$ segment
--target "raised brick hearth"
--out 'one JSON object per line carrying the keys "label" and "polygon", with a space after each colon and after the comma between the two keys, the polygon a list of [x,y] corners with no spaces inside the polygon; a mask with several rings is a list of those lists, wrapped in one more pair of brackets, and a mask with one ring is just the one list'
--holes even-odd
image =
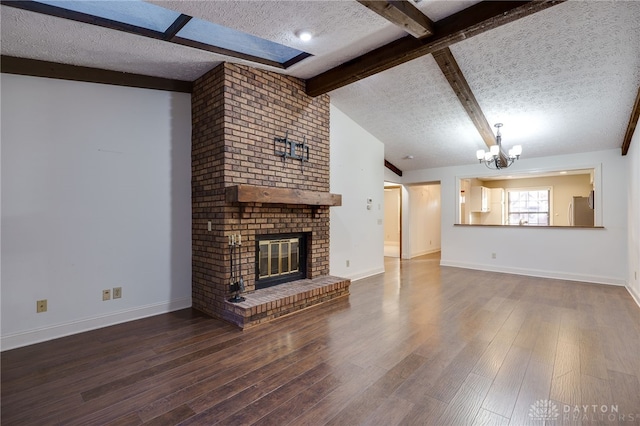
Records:
{"label": "raised brick hearth", "polygon": [[[348,293],[349,280],[329,276],[329,207],[339,204],[336,194],[329,194],[329,98],[326,94],[312,99],[304,93],[304,82],[294,78],[241,65],[223,63],[195,81],[192,97],[192,299],[194,308],[213,316],[227,320],[243,328],[263,322]],[[306,233],[307,240],[306,286],[299,283],[278,285],[287,296],[262,302],[263,297],[273,297],[270,288],[255,291],[256,263],[256,235]],[[227,301],[231,296],[229,235],[242,235],[240,271],[246,286],[246,303],[234,306]],[[305,140],[310,150],[309,162],[277,156],[273,139],[286,136],[297,143]],[[318,283],[324,283],[318,288],[309,289]]]}
{"label": "raised brick hearth", "polygon": [[282,316],[291,314],[315,305],[349,295],[350,280],[329,276],[324,276],[320,278],[299,280],[260,290],[244,296],[246,300],[239,303],[226,302],[222,315],[223,319],[234,324],[243,329],[262,323],[267,322]]}

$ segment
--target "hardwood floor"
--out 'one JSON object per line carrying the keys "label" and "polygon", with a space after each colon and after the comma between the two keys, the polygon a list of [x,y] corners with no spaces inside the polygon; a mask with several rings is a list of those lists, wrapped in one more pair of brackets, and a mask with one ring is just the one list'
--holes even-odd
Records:
{"label": "hardwood floor", "polygon": [[432,255],[405,261],[386,259],[387,273],[352,283],[350,296],[243,332],[189,309],[89,332],[2,353],[1,421],[3,425],[93,424],[290,425],[464,425],[636,425],[640,424],[640,309],[624,288],[441,267],[438,256]]}

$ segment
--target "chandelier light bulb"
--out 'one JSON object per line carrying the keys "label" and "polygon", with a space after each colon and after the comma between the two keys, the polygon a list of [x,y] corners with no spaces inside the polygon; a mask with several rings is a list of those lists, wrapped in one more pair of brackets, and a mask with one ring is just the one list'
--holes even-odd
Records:
{"label": "chandelier light bulb", "polygon": [[499,129],[504,125],[501,123],[497,123],[493,126],[497,128],[496,137],[496,144],[490,147],[489,151],[480,150],[476,151],[476,157],[480,163],[485,163],[486,167],[492,169],[502,169],[510,166],[519,158],[522,153],[522,145],[516,145],[509,149],[506,155],[502,149],[502,136]]}

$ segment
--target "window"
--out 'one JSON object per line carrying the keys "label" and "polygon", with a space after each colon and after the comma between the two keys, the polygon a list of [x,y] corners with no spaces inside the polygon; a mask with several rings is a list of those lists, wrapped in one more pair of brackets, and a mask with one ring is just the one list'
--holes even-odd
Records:
{"label": "window", "polygon": [[508,197],[507,202],[508,225],[546,226],[550,225],[550,198],[551,188],[543,189],[511,189],[507,190]]}

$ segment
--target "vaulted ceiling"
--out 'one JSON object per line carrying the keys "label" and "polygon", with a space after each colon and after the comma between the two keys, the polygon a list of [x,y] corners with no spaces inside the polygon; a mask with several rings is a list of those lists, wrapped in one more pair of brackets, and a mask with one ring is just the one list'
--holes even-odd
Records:
{"label": "vaulted ceiling", "polygon": [[[11,2],[1,2],[1,52],[3,56],[33,59],[182,80],[192,81],[223,61],[239,62],[305,79],[309,94],[328,93],[334,105],[385,144],[385,158],[402,170],[409,170],[475,163],[475,151],[491,143],[493,124],[501,121],[504,146],[522,144],[525,158],[620,148],[624,141],[640,85],[640,1],[503,2],[453,1],[422,0],[418,3],[388,0],[383,8],[371,1],[212,1],[170,0],[151,3],[301,50],[314,55],[284,69],[173,43],[12,7]],[[312,41],[304,43],[295,35],[303,29],[313,33]],[[408,34],[405,24],[412,33],[426,27],[423,34]],[[385,8],[398,7],[383,17]],[[414,14],[413,6],[426,20]]]}

